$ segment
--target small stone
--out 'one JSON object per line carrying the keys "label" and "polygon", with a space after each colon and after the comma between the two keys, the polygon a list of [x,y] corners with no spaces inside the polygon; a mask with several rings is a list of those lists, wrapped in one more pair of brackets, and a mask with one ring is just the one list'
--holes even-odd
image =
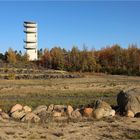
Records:
{"label": "small stone", "polygon": [[132,118],[136,115],[130,110],[128,110],[126,114],[127,117],[132,117]]}
{"label": "small stone", "polygon": [[1,115],[0,117],[0,121],[3,122],[7,122],[8,120],[7,119],[3,119]]}
{"label": "small stone", "polygon": [[32,111],[32,109],[28,106],[24,106],[23,109],[25,112],[26,113],[28,113]]}
{"label": "small stone", "polygon": [[71,114],[73,111],[74,110],[72,106],[70,105],[68,105],[67,108],[67,113],[70,117],[71,115]]}
{"label": "small stone", "polygon": [[55,117],[61,117],[62,113],[60,112],[55,112],[57,111],[53,112],[52,116]]}
{"label": "small stone", "polygon": [[111,110],[110,112],[110,116],[115,116],[115,110]]}
{"label": "small stone", "polygon": [[52,104],[50,105],[49,106],[47,111],[49,112],[52,112],[54,108],[54,105]]}
{"label": "small stone", "polygon": [[9,119],[10,118],[8,114],[4,112],[2,112],[1,115],[2,118],[5,119]]}
{"label": "small stone", "polygon": [[16,111],[22,110],[23,109],[22,105],[18,104],[14,105],[11,109],[10,113],[12,113]]}
{"label": "small stone", "polygon": [[78,118],[82,117],[81,113],[80,113],[79,109],[74,110],[71,114],[71,117],[74,118]]}
{"label": "small stone", "polygon": [[93,108],[85,108],[83,112],[83,115],[87,117],[91,117],[93,113]]}
{"label": "small stone", "polygon": [[61,112],[64,112],[67,108],[67,106],[63,105],[54,105],[54,106],[53,110]]}

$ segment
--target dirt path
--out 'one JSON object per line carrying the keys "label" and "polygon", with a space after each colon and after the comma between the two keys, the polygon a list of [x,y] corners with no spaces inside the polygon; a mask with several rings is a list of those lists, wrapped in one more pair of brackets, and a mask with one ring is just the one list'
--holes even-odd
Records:
{"label": "dirt path", "polygon": [[12,121],[4,122],[0,122],[0,140],[63,140],[107,140],[118,139],[122,140],[133,139],[140,139],[140,119],[138,118],[137,118],[116,117],[113,118],[109,118],[100,120],[86,120],[71,122],[63,121],[55,122],[57,121],[50,122],[46,124],[43,126],[40,124],[30,124]]}

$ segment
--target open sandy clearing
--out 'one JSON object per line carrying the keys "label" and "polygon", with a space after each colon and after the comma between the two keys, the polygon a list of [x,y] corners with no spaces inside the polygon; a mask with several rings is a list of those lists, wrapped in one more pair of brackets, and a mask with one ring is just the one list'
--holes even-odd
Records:
{"label": "open sandy clearing", "polygon": [[105,140],[118,139],[122,140],[133,139],[139,139],[140,137],[140,119],[136,118],[116,117],[112,118],[108,118],[100,120],[79,120],[70,122],[68,121],[53,121],[46,124],[45,125],[41,124],[30,124],[11,121],[4,123],[5,122],[0,122],[0,139],[3,140],[33,140],[31,139],[38,140],[61,140],[59,139],[68,140],[72,140],[70,139],[77,140],[100,140],[104,139]]}

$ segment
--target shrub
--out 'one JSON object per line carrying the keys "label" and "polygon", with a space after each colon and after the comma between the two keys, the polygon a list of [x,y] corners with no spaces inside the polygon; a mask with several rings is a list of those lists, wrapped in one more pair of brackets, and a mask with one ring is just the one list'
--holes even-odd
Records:
{"label": "shrub", "polygon": [[7,79],[10,80],[14,80],[16,77],[14,73],[9,73]]}

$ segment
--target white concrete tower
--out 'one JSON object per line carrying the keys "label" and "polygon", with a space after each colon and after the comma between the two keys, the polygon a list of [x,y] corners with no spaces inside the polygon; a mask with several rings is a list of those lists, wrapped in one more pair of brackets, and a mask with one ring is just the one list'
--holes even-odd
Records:
{"label": "white concrete tower", "polygon": [[24,27],[25,27],[24,31],[26,34],[26,40],[24,40],[25,44],[24,49],[25,47],[28,57],[29,55],[29,60],[32,61],[36,60],[38,59],[37,44],[38,44],[37,41],[37,23],[33,22],[31,22],[25,21],[24,23]]}

